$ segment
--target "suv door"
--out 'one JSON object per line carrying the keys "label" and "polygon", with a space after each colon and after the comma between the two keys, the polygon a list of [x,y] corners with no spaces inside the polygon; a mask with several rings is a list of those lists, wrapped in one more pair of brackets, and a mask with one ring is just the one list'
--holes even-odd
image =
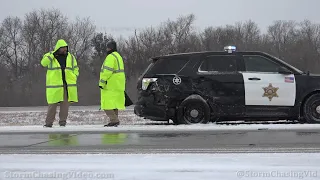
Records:
{"label": "suv door", "polygon": [[243,115],[245,106],[244,105],[244,89],[242,75],[238,71],[238,65],[237,61],[242,58],[233,54],[223,54],[219,55],[211,55],[204,57],[204,58],[198,69],[198,78],[200,82],[197,86],[200,91],[204,91],[205,95],[211,98],[211,101],[218,109],[222,110],[223,114],[230,116],[228,117]]}
{"label": "suv door", "polygon": [[264,56],[258,55],[243,55],[243,61],[245,66],[245,70],[242,74],[244,79],[245,93],[245,106],[288,106],[294,106],[295,102],[296,94],[296,84],[295,77],[293,73],[285,73],[283,74],[279,73],[279,69],[286,68],[279,64],[275,61]]}

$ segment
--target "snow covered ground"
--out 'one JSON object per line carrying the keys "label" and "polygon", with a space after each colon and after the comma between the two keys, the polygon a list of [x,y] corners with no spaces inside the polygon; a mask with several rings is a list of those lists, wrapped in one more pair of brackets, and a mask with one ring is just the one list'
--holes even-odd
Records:
{"label": "snow covered ground", "polygon": [[[44,123],[46,115],[46,106],[42,107],[0,107],[0,132],[10,131],[14,132],[15,131],[40,131],[44,132],[49,131],[72,131],[76,130],[83,131],[89,131],[93,130],[100,131],[104,131],[107,129],[102,127],[102,125],[106,124],[109,120],[103,111],[99,111],[99,106],[71,106],[67,123],[67,127],[63,129],[59,128],[45,129],[42,127]],[[119,117],[121,124],[116,131],[121,130],[126,131],[133,130],[138,131],[147,130],[151,131],[162,130],[191,130],[219,130],[223,129],[234,130],[248,129],[252,130],[263,129],[311,129],[309,128],[320,129],[320,124],[314,125],[308,124],[237,124],[237,126],[228,126],[224,124],[208,123],[210,124],[184,125],[177,126],[168,124],[167,122],[153,121],[136,116],[133,112],[133,105],[124,111],[119,111]],[[59,115],[59,107],[56,116],[55,127],[58,123]],[[113,131],[109,127],[109,131]]]}
{"label": "snow covered ground", "polygon": [[273,153],[257,154],[244,154],[239,153],[235,154],[150,154],[138,155],[134,154],[120,155],[47,155],[0,155],[0,179],[6,180],[29,179],[27,180],[40,179],[75,180],[73,179],[102,180],[112,179],[117,180],[190,180],[210,180],[214,179],[225,180],[245,179],[256,180],[274,180],[293,179],[314,180],[320,178],[320,173],[319,169],[320,163],[320,154],[309,154],[305,153],[301,154],[277,154]]}
{"label": "snow covered ground", "polygon": [[[38,125],[43,125],[45,120],[47,107],[0,107],[0,126],[17,126]],[[107,123],[108,119],[103,111],[99,111],[99,106],[71,106],[69,114],[68,121],[67,121],[69,125],[101,125]],[[119,117],[123,125],[124,124],[130,125],[135,124],[141,124],[150,123],[151,121],[141,118],[137,116],[133,113],[133,107],[128,107],[127,110],[119,112]],[[55,124],[59,119],[59,107],[57,111]]]}

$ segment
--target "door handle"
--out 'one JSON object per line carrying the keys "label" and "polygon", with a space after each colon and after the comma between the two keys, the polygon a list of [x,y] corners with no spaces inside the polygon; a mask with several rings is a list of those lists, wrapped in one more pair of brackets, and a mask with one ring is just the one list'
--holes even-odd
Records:
{"label": "door handle", "polygon": [[260,78],[254,77],[252,78],[248,78],[248,80],[262,80]]}

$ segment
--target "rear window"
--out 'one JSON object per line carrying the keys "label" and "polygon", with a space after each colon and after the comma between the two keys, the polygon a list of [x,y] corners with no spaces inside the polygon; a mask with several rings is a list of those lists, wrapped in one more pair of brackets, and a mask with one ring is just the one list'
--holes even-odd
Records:
{"label": "rear window", "polygon": [[208,56],[202,63],[199,69],[201,71],[206,71],[210,72],[214,71],[219,72],[232,72],[237,71],[237,69],[236,56],[232,55],[211,55],[213,56]]}
{"label": "rear window", "polygon": [[155,62],[154,65],[149,66],[149,69],[147,70],[147,74],[174,74],[181,70],[189,60],[188,58],[177,58],[171,59],[160,59]]}

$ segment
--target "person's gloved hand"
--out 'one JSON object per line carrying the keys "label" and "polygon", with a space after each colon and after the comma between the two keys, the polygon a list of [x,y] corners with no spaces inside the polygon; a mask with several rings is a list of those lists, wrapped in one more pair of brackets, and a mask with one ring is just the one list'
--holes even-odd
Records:
{"label": "person's gloved hand", "polygon": [[100,80],[99,84],[99,88],[102,89],[103,89],[103,86],[104,88],[107,83],[107,81],[104,83],[103,84]]}

